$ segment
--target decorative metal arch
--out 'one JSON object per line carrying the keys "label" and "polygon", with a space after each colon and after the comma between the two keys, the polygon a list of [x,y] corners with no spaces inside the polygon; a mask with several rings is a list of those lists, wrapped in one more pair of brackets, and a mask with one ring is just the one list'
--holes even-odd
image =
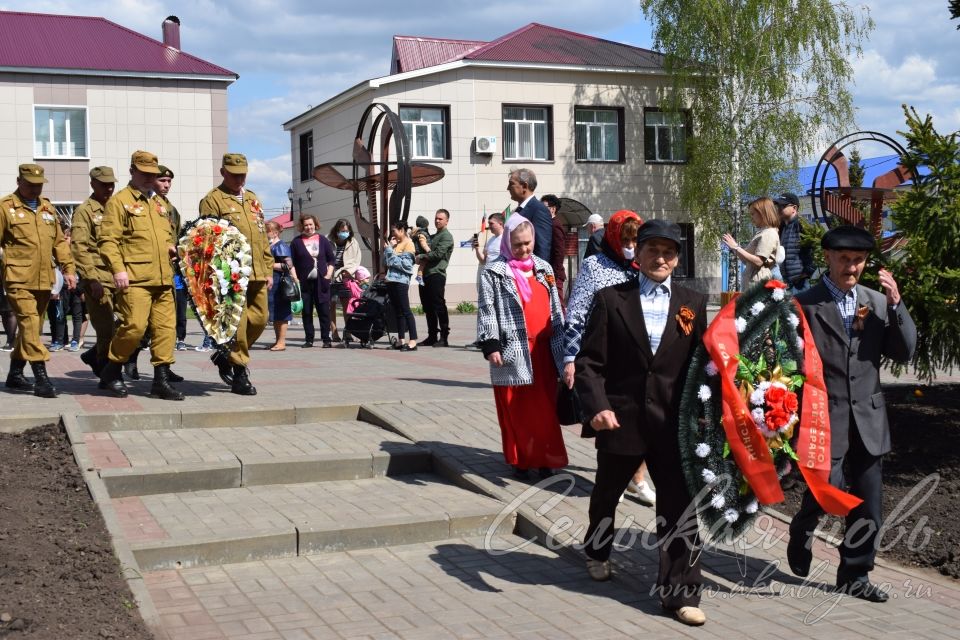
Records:
{"label": "decorative metal arch", "polygon": [[[359,122],[353,145],[351,162],[333,162],[320,165],[313,169],[313,177],[328,186],[353,192],[353,208],[357,234],[372,253],[374,273],[382,271],[382,248],[384,232],[394,221],[406,224],[409,213],[412,188],[440,180],[444,175],[443,169],[434,165],[413,161],[409,141],[399,116],[384,103],[372,103],[365,110]],[[337,167],[351,167],[351,178],[346,178]],[[391,160],[391,149],[395,158]]]}
{"label": "decorative metal arch", "polygon": [[[906,153],[905,149],[891,137],[875,131],[858,131],[842,137],[833,143],[823,154],[817,164],[812,178],[809,194],[814,219],[829,227],[832,220],[831,215],[849,224],[864,227],[866,223],[863,213],[854,207],[854,201],[870,202],[871,212],[871,231],[877,239],[881,239],[882,227],[881,214],[885,203],[897,198],[895,188],[913,178],[909,170],[901,164],[875,179],[871,187],[851,187],[849,177],[849,164],[843,151],[848,147],[864,142],[875,142],[886,146],[902,158]],[[832,168],[837,176],[837,187],[824,186]]]}

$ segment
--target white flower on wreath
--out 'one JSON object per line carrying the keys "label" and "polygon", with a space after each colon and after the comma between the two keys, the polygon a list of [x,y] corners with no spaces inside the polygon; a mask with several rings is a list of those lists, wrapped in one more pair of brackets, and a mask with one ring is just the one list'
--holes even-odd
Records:
{"label": "white flower on wreath", "polygon": [[765,307],[763,303],[758,301],[752,305],[750,311],[751,315],[756,316],[760,315],[763,311]]}
{"label": "white flower on wreath", "polygon": [[785,296],[784,290],[777,288],[773,290],[772,297],[774,301],[779,302],[783,300]]}
{"label": "white flower on wreath", "polygon": [[[765,427],[765,413],[762,407],[757,407],[751,411],[751,417],[756,425],[762,429]],[[751,400],[752,403],[752,397]]]}
{"label": "white flower on wreath", "polygon": [[754,499],[746,505],[744,511],[749,514],[754,514],[758,511],[759,505],[757,500]]}
{"label": "white flower on wreath", "polygon": [[758,386],[758,388],[764,391],[765,392],[774,384],[769,381],[765,380],[761,382],[760,382]]}
{"label": "white flower on wreath", "polygon": [[701,475],[703,479],[707,484],[711,484],[715,482],[717,478],[715,474],[712,470],[704,468],[701,472]]}
{"label": "white flower on wreath", "polygon": [[788,321],[795,330],[798,327],[800,323],[798,316],[791,312],[788,316]]}
{"label": "white flower on wreath", "polygon": [[723,518],[729,523],[733,523],[739,519],[739,514],[736,509],[731,508],[724,511]]}
{"label": "white flower on wreath", "polygon": [[758,407],[764,406],[765,398],[765,393],[763,389],[756,388],[751,394],[749,398],[751,405]]}
{"label": "white flower on wreath", "polygon": [[709,386],[705,385],[700,385],[698,392],[698,397],[702,402],[706,402],[710,400],[712,396]]}
{"label": "white flower on wreath", "polygon": [[712,448],[706,443],[699,443],[695,448],[695,454],[701,458],[706,458],[709,454]]}
{"label": "white flower on wreath", "polygon": [[721,494],[715,494],[711,499],[711,506],[717,509],[720,509],[724,507],[726,503],[724,496]]}
{"label": "white flower on wreath", "polygon": [[802,337],[798,336],[797,338],[796,345],[798,349],[798,350],[803,351],[804,349],[805,343]]}
{"label": "white flower on wreath", "polygon": [[743,318],[738,316],[735,321],[735,326],[738,333],[743,333],[747,325],[747,321]]}
{"label": "white flower on wreath", "polygon": [[712,377],[718,374],[719,370],[716,364],[712,360],[707,363],[705,367],[705,371],[708,376]]}

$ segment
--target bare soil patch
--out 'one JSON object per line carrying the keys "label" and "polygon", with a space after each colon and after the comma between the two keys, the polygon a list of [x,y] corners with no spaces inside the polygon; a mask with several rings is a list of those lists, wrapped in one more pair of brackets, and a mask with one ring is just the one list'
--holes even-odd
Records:
{"label": "bare soil patch", "polygon": [[[883,540],[879,555],[905,565],[931,568],[946,576],[960,579],[960,450],[960,384],[943,384],[924,386],[898,384],[886,386],[884,390],[890,422],[893,451],[884,458],[884,516],[890,531]],[[787,502],[778,508],[791,516],[798,509],[805,484],[800,480],[787,494]],[[826,526],[842,532],[842,521],[824,521]]]}
{"label": "bare soil patch", "polygon": [[139,614],[113,551],[105,524],[88,491],[75,461],[65,432],[58,425],[48,425],[17,434],[0,434],[0,638],[47,638],[148,639],[152,637]]}

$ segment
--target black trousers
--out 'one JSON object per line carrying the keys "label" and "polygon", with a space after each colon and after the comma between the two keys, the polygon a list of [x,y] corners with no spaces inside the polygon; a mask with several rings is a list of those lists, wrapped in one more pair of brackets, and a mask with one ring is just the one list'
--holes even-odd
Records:
{"label": "black trousers", "polygon": [[318,302],[317,297],[317,284],[315,280],[308,280],[301,283],[301,298],[303,303],[302,318],[306,342],[313,342],[315,337],[315,330],[313,316],[315,310],[319,321],[321,338],[324,343],[330,342],[330,324],[329,301]]}
{"label": "black trousers", "polygon": [[398,337],[401,342],[404,340],[405,335],[409,330],[409,336],[411,340],[417,340],[417,332],[414,314],[412,312],[409,302],[409,283],[387,281],[387,293],[392,307],[396,316]]}
{"label": "black trousers", "polygon": [[688,492],[681,468],[678,448],[675,440],[653,448],[644,455],[621,455],[598,451],[596,478],[589,505],[589,525],[584,542],[586,555],[592,559],[604,561],[609,560],[614,540],[614,520],[619,499],[641,463],[645,460],[657,491],[656,507],[659,560],[657,588],[662,605],[671,611],[686,606],[699,606],[702,583],[698,529],[695,506]]}
{"label": "black trousers", "polygon": [[[846,518],[846,534],[840,548],[840,563],[837,573],[838,584],[864,579],[874,567],[879,530],[882,523],[882,457],[870,454],[865,447],[851,414],[849,433],[849,448],[845,456],[831,460],[830,484],[843,489],[849,484],[849,493],[862,499],[863,503],[851,511]],[[809,547],[811,538],[824,512],[809,490],[804,495],[798,512],[791,521],[790,530],[791,539],[800,535]],[[846,463],[849,475],[843,470]]]}
{"label": "black trousers", "polygon": [[175,289],[176,323],[176,338],[178,342],[184,341],[186,337],[187,311],[188,305],[188,293],[185,287],[180,289]]}
{"label": "black trousers", "polygon": [[446,275],[432,274],[424,277],[424,284],[419,287],[419,292],[426,318],[428,334],[428,339],[435,340],[438,336],[445,339],[449,336],[450,330],[448,313],[445,298],[445,291]]}

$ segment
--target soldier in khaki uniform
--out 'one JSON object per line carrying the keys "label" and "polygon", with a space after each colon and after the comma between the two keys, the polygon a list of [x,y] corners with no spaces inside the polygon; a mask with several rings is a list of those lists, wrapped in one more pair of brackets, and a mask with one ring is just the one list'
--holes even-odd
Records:
{"label": "soldier in khaki uniform", "polygon": [[89,172],[92,195],[75,210],[72,220],[72,235],[71,248],[78,272],[82,278],[82,285],[87,311],[97,336],[96,344],[81,355],[81,360],[99,376],[107,357],[110,341],[114,334],[114,283],[112,273],[106,266],[99,252],[98,245],[105,204],[113,194],[117,180],[113,168],[106,166],[97,166]]}
{"label": "soldier in khaki uniform", "polygon": [[130,169],[131,179],[128,185],[107,201],[98,244],[103,261],[112,274],[116,292],[116,307],[122,321],[110,343],[107,361],[102,369],[99,387],[121,397],[127,396],[127,389],[121,377],[121,366],[137,348],[148,326],[152,329],[151,361],[154,366],[154,378],[150,395],[171,400],[183,400],[183,395],[170,385],[170,366],[174,361],[175,323],[171,258],[175,253],[173,236],[166,207],[153,191],[154,181],[159,173],[157,157],[145,150],[133,153]]}
{"label": "soldier in khaki uniform", "polygon": [[[51,356],[40,340],[43,313],[46,309],[55,280],[54,265],[48,256],[53,256],[63,273],[65,282],[71,291],[76,285],[74,262],[60,226],[55,208],[49,200],[41,195],[46,180],[43,167],[35,164],[20,164],[16,191],[0,200],[0,244],[4,252],[4,283],[8,300],[16,315],[20,328],[11,357],[6,387],[17,390],[32,390],[35,395],[42,397],[56,397],[57,393],[47,375],[45,363]],[[23,373],[27,360],[31,363],[36,383],[31,384]]]}
{"label": "soldier in khaki uniform", "polygon": [[224,382],[231,385],[231,392],[242,395],[256,395],[256,390],[250,382],[246,365],[250,362],[249,348],[262,334],[268,319],[267,292],[273,281],[273,260],[265,230],[262,206],[255,193],[244,188],[248,166],[245,155],[227,152],[223,157],[220,173],[223,179],[221,185],[207,194],[199,203],[200,217],[216,217],[227,220],[237,227],[246,238],[251,248],[252,269],[247,290],[247,305],[242,317],[229,358],[222,350],[216,350],[211,359],[218,367],[220,375]]}

